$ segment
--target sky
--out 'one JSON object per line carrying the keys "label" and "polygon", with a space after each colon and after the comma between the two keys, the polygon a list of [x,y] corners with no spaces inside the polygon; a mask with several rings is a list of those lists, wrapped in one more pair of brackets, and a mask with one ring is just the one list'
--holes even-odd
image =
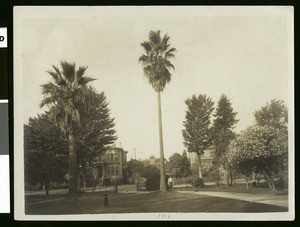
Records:
{"label": "sky", "polygon": [[254,120],[253,113],[273,99],[283,100],[291,111],[293,76],[292,72],[291,23],[291,9],[280,7],[199,7],[193,7],[14,7],[14,14],[14,49],[15,78],[15,105],[19,104],[20,122],[27,123],[28,119],[44,111],[39,106],[43,97],[41,93],[41,85],[49,81],[50,77],[46,72],[53,64],[58,66],[61,60],[87,66],[86,75],[97,79],[90,84],[99,92],[103,91],[107,98],[118,136],[117,145],[128,151],[128,158],[146,159],[153,155],[159,158],[159,144],[156,94],[143,74],[142,67],[137,61],[143,50],[140,43],[148,39],[149,30],[161,30],[161,34],[169,33],[171,45],[177,49],[176,58],[172,60],[176,70],[172,72],[172,78],[162,94],[162,115],[165,158],[169,158],[175,152],[182,153],[184,149],[182,133],[186,109],[185,100],[193,95],[206,94],[215,102],[215,108],[221,95],[225,94],[231,101],[238,121],[235,129],[236,133],[247,128]]}

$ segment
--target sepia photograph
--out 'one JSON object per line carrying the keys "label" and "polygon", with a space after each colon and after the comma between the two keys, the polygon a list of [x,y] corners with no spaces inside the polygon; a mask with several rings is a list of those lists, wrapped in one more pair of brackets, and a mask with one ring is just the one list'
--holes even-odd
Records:
{"label": "sepia photograph", "polygon": [[294,131],[294,9],[290,6],[15,6],[13,11],[14,71],[13,83],[14,133],[14,215],[16,220],[200,220],[295,220]]}

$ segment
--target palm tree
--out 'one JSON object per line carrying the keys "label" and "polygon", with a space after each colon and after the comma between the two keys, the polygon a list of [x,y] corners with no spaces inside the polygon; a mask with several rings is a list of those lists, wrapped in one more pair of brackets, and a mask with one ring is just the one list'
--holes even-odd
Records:
{"label": "palm tree", "polygon": [[164,156],[163,143],[162,120],[161,111],[161,93],[164,89],[167,83],[169,83],[171,79],[170,69],[175,69],[173,65],[168,59],[175,57],[174,53],[176,49],[170,46],[169,39],[170,41],[170,37],[167,33],[161,39],[160,30],[157,31],[150,31],[149,34],[148,40],[141,43],[145,53],[140,56],[139,61],[143,65],[143,69],[144,75],[148,78],[149,82],[154,89],[157,94],[158,110],[159,131],[160,153],[160,191],[166,191],[165,172]]}
{"label": "palm tree", "polygon": [[78,169],[76,145],[77,141],[77,135],[81,124],[80,113],[80,106],[82,102],[84,93],[88,83],[94,80],[94,79],[83,75],[88,67],[84,66],[80,66],[76,71],[76,67],[75,63],[69,63],[65,61],[60,62],[61,69],[53,65],[51,70],[46,73],[50,74],[52,81],[41,86],[44,97],[40,105],[42,107],[46,105],[52,110],[51,113],[54,122],[65,135],[68,140],[69,152],[69,194],[76,194],[78,191]]}

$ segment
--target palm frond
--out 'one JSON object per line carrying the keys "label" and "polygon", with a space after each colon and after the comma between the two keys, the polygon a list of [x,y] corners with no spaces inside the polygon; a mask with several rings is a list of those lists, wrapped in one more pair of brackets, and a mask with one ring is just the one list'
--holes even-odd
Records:
{"label": "palm frond", "polygon": [[80,86],[84,86],[90,82],[95,81],[93,80],[97,80],[95,79],[90,77],[84,76],[86,77],[81,77],[77,79],[77,81]]}
{"label": "palm frond", "polygon": [[161,43],[161,41],[160,30],[154,31],[152,29],[149,33],[149,40],[155,45],[157,45]]}
{"label": "palm frond", "polygon": [[144,54],[143,54],[139,57],[138,61],[144,65],[142,66],[145,66],[150,63],[150,59],[149,56],[148,56]]}
{"label": "palm frond", "polygon": [[152,49],[152,48],[149,42],[145,41],[140,44],[144,49],[146,52],[147,53],[149,53]]}
{"label": "palm frond", "polygon": [[165,34],[163,38],[161,43],[161,47],[162,51],[166,51],[170,45],[169,40],[170,40],[170,36],[167,34]]}
{"label": "palm frond", "polygon": [[57,73],[50,70],[47,70],[49,71],[45,71],[50,75],[51,75],[51,76],[55,82],[59,81],[60,79],[59,75]]}
{"label": "palm frond", "polygon": [[160,30],[155,31],[151,30],[149,33],[148,41],[143,42],[141,45],[146,50],[146,54],[142,54],[137,61],[143,65],[143,69],[144,75],[148,80],[148,81],[155,90],[156,91],[163,91],[166,84],[170,82],[172,74],[168,71],[171,69],[175,70],[174,66],[168,59],[176,57],[174,53],[176,50],[175,48],[170,48],[170,36],[166,33],[161,40]]}
{"label": "palm frond", "polygon": [[173,68],[171,69],[175,70],[175,68],[173,64],[168,60],[166,60],[165,59],[164,64],[166,67],[167,68]]}
{"label": "palm frond", "polygon": [[58,68],[54,65],[52,65],[52,67],[59,77],[62,78],[61,72],[60,72],[59,68]]}
{"label": "palm frond", "polygon": [[171,48],[165,52],[165,58],[168,58],[175,57],[174,51],[175,53],[177,51],[176,48],[173,47]]}
{"label": "palm frond", "polygon": [[81,78],[84,74],[86,70],[88,67],[86,66],[80,66],[76,72],[76,76],[77,78]]}
{"label": "palm frond", "polygon": [[75,65],[76,67],[75,63],[69,63],[65,61],[61,61],[61,65],[63,77],[64,76],[68,81],[73,82],[75,79]]}

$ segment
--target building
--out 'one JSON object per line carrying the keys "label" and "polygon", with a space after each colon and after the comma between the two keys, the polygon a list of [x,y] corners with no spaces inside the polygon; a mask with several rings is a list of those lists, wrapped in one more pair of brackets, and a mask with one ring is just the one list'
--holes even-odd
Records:
{"label": "building", "polygon": [[125,183],[127,179],[127,154],[128,152],[119,147],[113,146],[103,154],[99,157],[95,163],[96,168],[94,172],[94,177],[100,179],[104,184],[117,183]]}
{"label": "building", "polygon": [[[206,149],[205,148],[203,155],[201,156],[201,160],[202,170],[207,170],[207,171],[212,167],[214,155],[215,155],[215,147],[212,146]],[[188,153],[192,168],[194,166],[198,166],[199,160],[198,162],[198,157],[196,153],[192,152],[193,153]]]}

